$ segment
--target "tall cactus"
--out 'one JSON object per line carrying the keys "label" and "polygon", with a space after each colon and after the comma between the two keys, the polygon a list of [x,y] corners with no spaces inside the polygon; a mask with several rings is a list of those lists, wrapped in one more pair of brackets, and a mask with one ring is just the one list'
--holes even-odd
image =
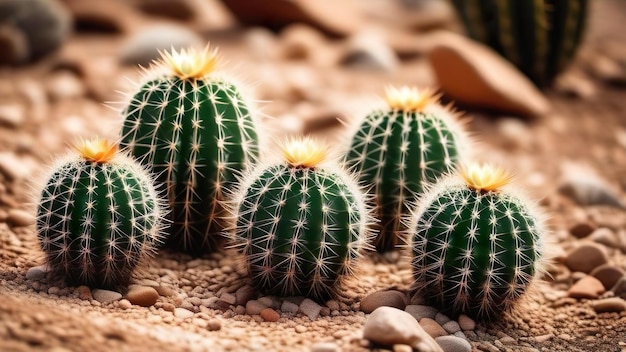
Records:
{"label": "tall cactus", "polygon": [[536,84],[540,86],[549,85],[558,73],[562,71],[572,59],[581,40],[587,16],[588,0],[451,0],[465,25],[470,36],[490,46],[514,64]]}
{"label": "tall cactus", "polygon": [[541,217],[534,207],[507,184],[511,177],[501,170],[488,165],[482,166],[474,165],[464,171],[462,177],[454,175],[442,180],[424,195],[419,207],[413,217],[409,232],[412,237],[412,262],[417,291],[430,303],[455,314],[464,313],[481,318],[492,318],[511,307],[527,289],[533,277],[542,270],[542,258],[545,252]]}
{"label": "tall cactus", "polygon": [[219,221],[223,211],[221,203],[224,199],[224,192],[233,187],[237,175],[245,170],[257,159],[258,153],[257,133],[248,102],[242,95],[238,86],[230,80],[213,72],[216,64],[216,53],[207,47],[202,51],[188,50],[165,52],[148,73],[124,111],[125,120],[122,132],[121,146],[127,149],[143,163],[151,168],[157,176],[158,181],[165,184],[171,208],[172,235],[168,244],[176,248],[196,254],[215,250],[220,242],[223,224]]}
{"label": "tall cactus", "polygon": [[151,254],[162,238],[164,207],[154,187],[152,178],[145,169],[131,159],[117,152],[115,146],[101,140],[85,141],[78,146],[79,155],[72,154],[58,163],[54,168],[42,191],[37,210],[38,239],[52,271],[64,278],[69,284],[84,284],[97,287],[124,287],[129,281],[133,270],[141,258]]}
{"label": "tall cactus", "polygon": [[361,249],[367,246],[372,219],[363,194],[357,185],[347,173],[332,163],[324,162],[325,152],[321,147],[309,139],[291,141],[284,146],[284,160],[277,163],[260,166],[244,180],[237,195],[233,213],[237,223],[233,232],[234,243],[242,248],[253,283],[263,292],[281,295],[303,295],[322,300],[333,292],[342,277],[350,274]]}
{"label": "tall cactus", "polygon": [[376,241],[376,248],[380,253],[394,249],[398,242],[398,235],[403,229],[402,218],[409,214],[409,206],[414,203],[426,184],[435,181],[438,177],[455,169],[459,163],[465,137],[463,130],[450,110],[439,105],[435,96],[428,90],[421,92],[415,88],[404,87],[400,89],[388,88],[386,98],[388,107],[374,111],[367,115],[352,139],[351,145],[345,157],[346,165],[356,172],[361,182],[372,186],[378,207],[378,217],[381,222],[381,230]]}

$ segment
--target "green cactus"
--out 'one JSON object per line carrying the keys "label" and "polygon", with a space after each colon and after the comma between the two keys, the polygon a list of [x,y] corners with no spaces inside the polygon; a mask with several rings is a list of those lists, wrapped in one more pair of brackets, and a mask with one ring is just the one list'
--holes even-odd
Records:
{"label": "green cactus", "polygon": [[345,157],[345,164],[357,174],[361,182],[372,186],[378,207],[378,217],[381,229],[375,245],[379,252],[386,252],[394,249],[398,243],[398,235],[403,229],[402,218],[410,213],[410,205],[414,203],[426,184],[435,181],[438,177],[455,169],[459,163],[464,139],[464,132],[449,110],[436,103],[436,99],[430,91],[419,92],[414,88],[403,87],[402,89],[388,88],[387,93],[388,108],[373,111],[366,117],[353,137],[350,148]]}
{"label": "green cactus", "polygon": [[191,50],[163,54],[162,60],[152,69],[124,111],[125,120],[122,132],[121,146],[127,149],[140,161],[151,168],[157,176],[157,180],[165,185],[171,207],[172,235],[167,245],[195,254],[213,251],[219,246],[223,229],[222,222],[224,193],[233,187],[237,176],[257,160],[258,150],[257,131],[247,103],[234,83],[212,72],[216,61],[215,51],[209,51],[207,46],[203,52]]}
{"label": "green cactus", "polygon": [[416,289],[429,303],[454,314],[464,313],[479,318],[493,318],[503,311],[508,310],[527,289],[533,277],[543,271],[542,260],[544,253],[542,222],[538,212],[531,205],[507,185],[510,177],[502,170],[486,165],[481,167],[473,166],[465,171],[462,178],[455,175],[442,180],[425,195],[412,219],[409,234],[412,239],[412,263],[416,284]]}
{"label": "green cactus", "polygon": [[573,58],[582,37],[587,16],[588,0],[452,0],[470,36],[488,45],[512,62],[538,86],[549,85]]}
{"label": "green cactus", "polygon": [[344,171],[330,163],[323,163],[324,151],[310,139],[294,141],[285,146],[285,161],[259,167],[244,180],[235,199],[233,213],[236,225],[232,232],[234,243],[242,249],[253,284],[261,291],[284,296],[303,295],[318,299],[325,299],[336,289],[342,277],[350,275],[361,250],[366,247],[369,239],[371,218],[364,196],[352,178]]}
{"label": "green cactus", "polygon": [[124,287],[128,284],[133,270],[141,258],[150,255],[161,241],[163,226],[163,205],[154,187],[152,178],[148,172],[133,160],[117,152],[115,147],[104,141],[85,141],[79,148],[80,155],[73,154],[63,160],[54,168],[43,189],[37,209],[37,221],[38,239],[52,272],[60,276],[69,284],[108,288]]}

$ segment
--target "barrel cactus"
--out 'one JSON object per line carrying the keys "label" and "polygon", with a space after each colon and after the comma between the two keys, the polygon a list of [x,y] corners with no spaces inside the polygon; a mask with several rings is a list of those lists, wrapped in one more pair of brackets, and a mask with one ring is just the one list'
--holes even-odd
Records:
{"label": "barrel cactus", "polygon": [[415,203],[424,186],[456,168],[461,160],[461,153],[466,139],[464,131],[451,110],[439,104],[435,95],[429,90],[419,91],[415,88],[404,87],[397,89],[389,87],[386,93],[387,107],[375,110],[367,115],[352,138],[351,145],[345,156],[345,164],[356,173],[363,184],[372,185],[378,208],[378,218],[380,222],[380,232],[376,241],[376,247],[379,252],[392,251],[399,242],[398,234],[404,230],[402,218],[409,214],[411,205]]}
{"label": "barrel cactus", "polygon": [[333,293],[343,277],[350,274],[363,248],[367,247],[372,219],[365,197],[353,179],[343,170],[331,162],[325,162],[325,150],[309,138],[286,143],[283,148],[284,160],[260,166],[245,178],[233,203],[233,215],[236,225],[232,232],[234,244],[242,249],[253,284],[261,291],[284,296],[307,296],[316,299],[323,299]]}
{"label": "barrel cactus", "polygon": [[464,170],[461,178],[458,174],[443,179],[424,195],[419,207],[413,216],[409,232],[412,239],[412,264],[417,290],[430,303],[454,314],[463,313],[480,318],[492,318],[511,307],[528,288],[533,277],[543,271],[542,262],[545,247],[540,213],[509,184],[510,176],[502,170],[489,165],[480,166],[474,165]]}
{"label": "barrel cactus", "polygon": [[161,59],[148,71],[124,111],[125,120],[121,135],[121,146],[154,172],[159,182],[165,184],[171,209],[171,235],[166,245],[195,254],[215,251],[221,242],[223,230],[222,217],[225,191],[234,187],[236,176],[254,163],[258,154],[257,132],[248,101],[243,96],[239,87],[230,79],[214,71],[217,60],[216,52],[207,47],[202,51],[188,50],[164,52]]}
{"label": "barrel cactus", "polygon": [[39,244],[46,255],[50,270],[71,284],[108,288],[119,288],[127,285],[133,271],[140,259],[153,253],[162,238],[164,206],[155,189],[151,175],[135,161],[117,151],[116,147],[103,140],[83,141],[78,147],[78,154],[73,153],[61,160],[53,169],[43,188],[37,208],[37,227]]}
{"label": "barrel cactus", "polygon": [[536,84],[540,86],[549,85],[558,73],[562,71],[573,58],[581,39],[584,30],[588,9],[588,0],[452,0],[470,36],[490,46],[514,64]]}

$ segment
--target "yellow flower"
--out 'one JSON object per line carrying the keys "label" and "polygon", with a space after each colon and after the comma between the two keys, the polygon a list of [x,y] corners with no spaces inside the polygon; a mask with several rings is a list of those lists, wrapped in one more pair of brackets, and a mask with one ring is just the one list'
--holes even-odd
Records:
{"label": "yellow flower", "polygon": [[107,163],[113,158],[117,151],[117,147],[115,144],[111,144],[105,139],[100,139],[96,138],[91,140],[86,140],[79,142],[75,147],[83,158],[89,161],[101,163]]}
{"label": "yellow flower", "polygon": [[490,164],[478,165],[480,164],[473,164],[468,167],[463,168],[462,175],[465,181],[469,187],[479,191],[496,191],[501,187],[509,183],[512,177],[508,172],[501,168],[496,167]]}
{"label": "yellow flower", "polygon": [[326,158],[326,149],[322,147],[319,143],[307,137],[303,138],[290,140],[282,145],[282,149],[284,157],[289,164],[294,167],[299,167],[314,168]]}
{"label": "yellow flower", "polygon": [[403,86],[400,88],[389,86],[385,88],[385,99],[390,108],[408,111],[415,111],[417,112],[422,111],[429,105],[435,103],[438,99],[438,97],[432,89],[425,89],[421,91],[414,87]]}
{"label": "yellow flower", "polygon": [[166,51],[160,52],[161,58],[156,61],[156,65],[165,67],[169,69],[178,77],[183,80],[192,79],[199,79],[204,77],[211,73],[215,68],[217,57],[217,49],[210,50],[209,44],[201,51],[194,48],[183,49],[178,51],[172,48],[170,52]]}

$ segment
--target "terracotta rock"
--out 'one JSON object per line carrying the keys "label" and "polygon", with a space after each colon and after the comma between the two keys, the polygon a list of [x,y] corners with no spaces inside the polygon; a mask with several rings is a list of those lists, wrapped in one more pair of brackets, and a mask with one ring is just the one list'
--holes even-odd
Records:
{"label": "terracotta rock", "polygon": [[264,308],[260,313],[261,317],[266,321],[271,322],[275,322],[279,320],[280,316],[274,309],[270,308]]}
{"label": "terracotta rock", "polygon": [[360,308],[363,312],[367,313],[371,313],[378,308],[382,306],[394,307],[402,310],[406,308],[405,295],[399,291],[391,290],[383,291],[375,292],[365,297],[361,301]]}
{"label": "terracotta rock", "polygon": [[626,277],[626,272],[620,268],[616,266],[609,264],[604,264],[595,268],[590,274],[592,276],[598,279],[604,285],[605,289],[610,290],[622,277]]}
{"label": "terracotta rock", "polygon": [[132,304],[147,307],[151,306],[155,304],[159,296],[158,292],[154,288],[145,286],[134,286],[129,289],[126,297]]}
{"label": "terracotta rock", "polygon": [[448,335],[448,334],[445,329],[434,320],[429,318],[424,318],[419,321],[420,326],[432,337],[435,338]]}
{"label": "terracotta rock", "polygon": [[574,285],[572,285],[568,291],[568,296],[573,298],[584,299],[593,299],[597,298],[606,291],[603,285],[599,280],[592,276],[585,276],[585,277],[576,282]]}
{"label": "terracotta rock", "polygon": [[572,272],[577,272],[590,273],[592,270],[601,265],[607,263],[608,260],[604,248],[594,243],[586,243],[568,253],[565,264]]}

